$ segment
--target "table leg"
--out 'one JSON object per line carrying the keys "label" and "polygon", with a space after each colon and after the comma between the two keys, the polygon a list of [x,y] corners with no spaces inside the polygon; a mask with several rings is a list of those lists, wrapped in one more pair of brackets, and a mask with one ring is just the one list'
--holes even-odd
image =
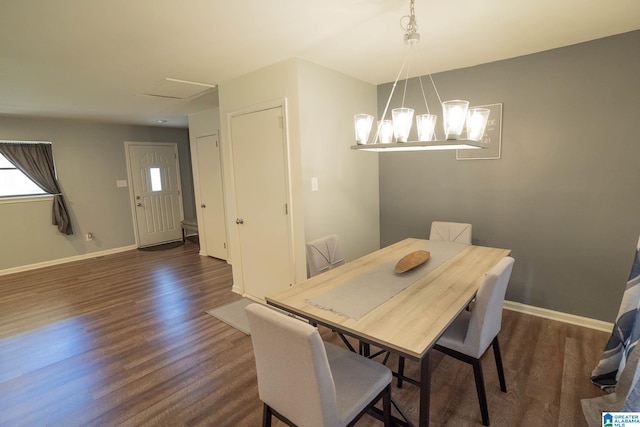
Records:
{"label": "table leg", "polygon": [[420,397],[419,418],[418,425],[421,427],[427,427],[429,423],[430,396],[431,380],[430,362],[431,356],[431,350],[428,350],[420,362],[421,366],[420,371]]}
{"label": "table leg", "polygon": [[369,357],[371,353],[370,349],[370,345],[367,343],[360,342],[359,350],[361,355],[362,355],[365,357]]}

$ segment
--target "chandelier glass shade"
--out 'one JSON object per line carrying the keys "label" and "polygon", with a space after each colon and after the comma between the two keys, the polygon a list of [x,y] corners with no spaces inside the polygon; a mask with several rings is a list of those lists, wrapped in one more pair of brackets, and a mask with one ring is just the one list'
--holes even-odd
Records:
{"label": "chandelier glass shade", "polygon": [[437,116],[433,114],[422,114],[417,116],[416,117],[416,121],[418,137],[418,141],[431,141],[435,139],[435,129],[437,118]]}
{"label": "chandelier glass shade", "polygon": [[382,120],[378,122],[378,142],[381,144],[387,144],[392,142],[394,134],[393,124],[392,120]]}
{"label": "chandelier glass shade", "polygon": [[442,103],[444,131],[446,139],[460,139],[465,124],[469,103],[468,101],[458,100],[454,100],[450,101],[446,101]]}
{"label": "chandelier glass shade", "polygon": [[396,141],[401,142],[407,142],[411,128],[414,114],[414,110],[410,108],[397,108],[392,110],[392,120],[394,135]]}
{"label": "chandelier glass shade", "polygon": [[484,135],[488,121],[490,110],[485,108],[470,108],[467,113],[466,123],[467,131],[467,139],[475,141],[481,141]]}
{"label": "chandelier glass shade", "polygon": [[373,120],[373,116],[366,114],[358,114],[354,116],[355,128],[355,139],[358,144],[366,144],[369,138],[371,127]]}

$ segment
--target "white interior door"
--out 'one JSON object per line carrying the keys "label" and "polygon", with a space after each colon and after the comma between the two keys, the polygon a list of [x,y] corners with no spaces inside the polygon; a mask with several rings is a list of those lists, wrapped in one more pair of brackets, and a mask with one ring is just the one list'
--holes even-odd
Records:
{"label": "white interior door", "polygon": [[226,231],[222,185],[221,160],[219,143],[217,134],[213,134],[196,138],[197,161],[198,167],[200,194],[200,211],[203,224],[199,224],[200,243],[204,248],[206,255],[227,260]]}
{"label": "white interior door", "polygon": [[177,144],[135,144],[129,143],[127,147],[130,181],[132,186],[131,190],[134,206],[134,217],[139,246],[144,247],[182,239],[181,229],[182,208],[177,151]]}
{"label": "white interior door", "polygon": [[242,287],[245,294],[260,298],[286,288],[293,283],[294,272],[291,249],[290,216],[288,210],[288,177],[282,107],[278,107],[231,117],[231,136],[235,189],[236,210],[242,274]]}

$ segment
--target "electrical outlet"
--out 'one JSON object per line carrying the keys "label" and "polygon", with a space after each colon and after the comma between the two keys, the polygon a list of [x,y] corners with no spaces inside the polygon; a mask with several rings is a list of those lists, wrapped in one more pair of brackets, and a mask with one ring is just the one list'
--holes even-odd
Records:
{"label": "electrical outlet", "polygon": [[86,241],[90,241],[93,240],[93,235],[90,231],[88,234],[87,232],[85,236],[86,240]]}

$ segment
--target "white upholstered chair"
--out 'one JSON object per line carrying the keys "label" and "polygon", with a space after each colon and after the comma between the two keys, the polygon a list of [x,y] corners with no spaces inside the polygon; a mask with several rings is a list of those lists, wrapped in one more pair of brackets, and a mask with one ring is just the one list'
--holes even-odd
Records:
{"label": "white upholstered chair", "polygon": [[338,234],[332,234],[306,243],[306,248],[307,260],[309,272],[309,276],[312,277],[341,265],[345,263]]}
{"label": "white upholstered chair", "polygon": [[472,225],[467,223],[433,221],[430,229],[429,240],[445,241],[470,244],[472,243]]}
{"label": "white upholstered chair", "polygon": [[273,415],[290,425],[315,427],[320,426],[332,427],[352,425],[378,400],[382,399],[385,425],[390,425],[391,411],[390,385],[392,378],[391,371],[385,366],[330,343],[324,343],[317,329],[306,323],[259,304],[250,304],[246,308],[255,355],[259,394],[263,404],[263,426],[270,426]]}
{"label": "white upholstered chair", "polygon": [[[434,348],[460,360],[469,363],[473,366],[476,386],[481,412],[483,424],[489,426],[489,419],[482,367],[480,359],[491,344],[493,347],[501,391],[507,392],[500,350],[497,336],[501,328],[502,312],[506,289],[512,272],[514,261],[513,257],[505,257],[486,273],[484,280],[476,295],[475,303],[471,311],[462,311],[446,330],[437,342]],[[400,358],[398,377],[398,387],[402,385],[404,366],[404,360]]]}

